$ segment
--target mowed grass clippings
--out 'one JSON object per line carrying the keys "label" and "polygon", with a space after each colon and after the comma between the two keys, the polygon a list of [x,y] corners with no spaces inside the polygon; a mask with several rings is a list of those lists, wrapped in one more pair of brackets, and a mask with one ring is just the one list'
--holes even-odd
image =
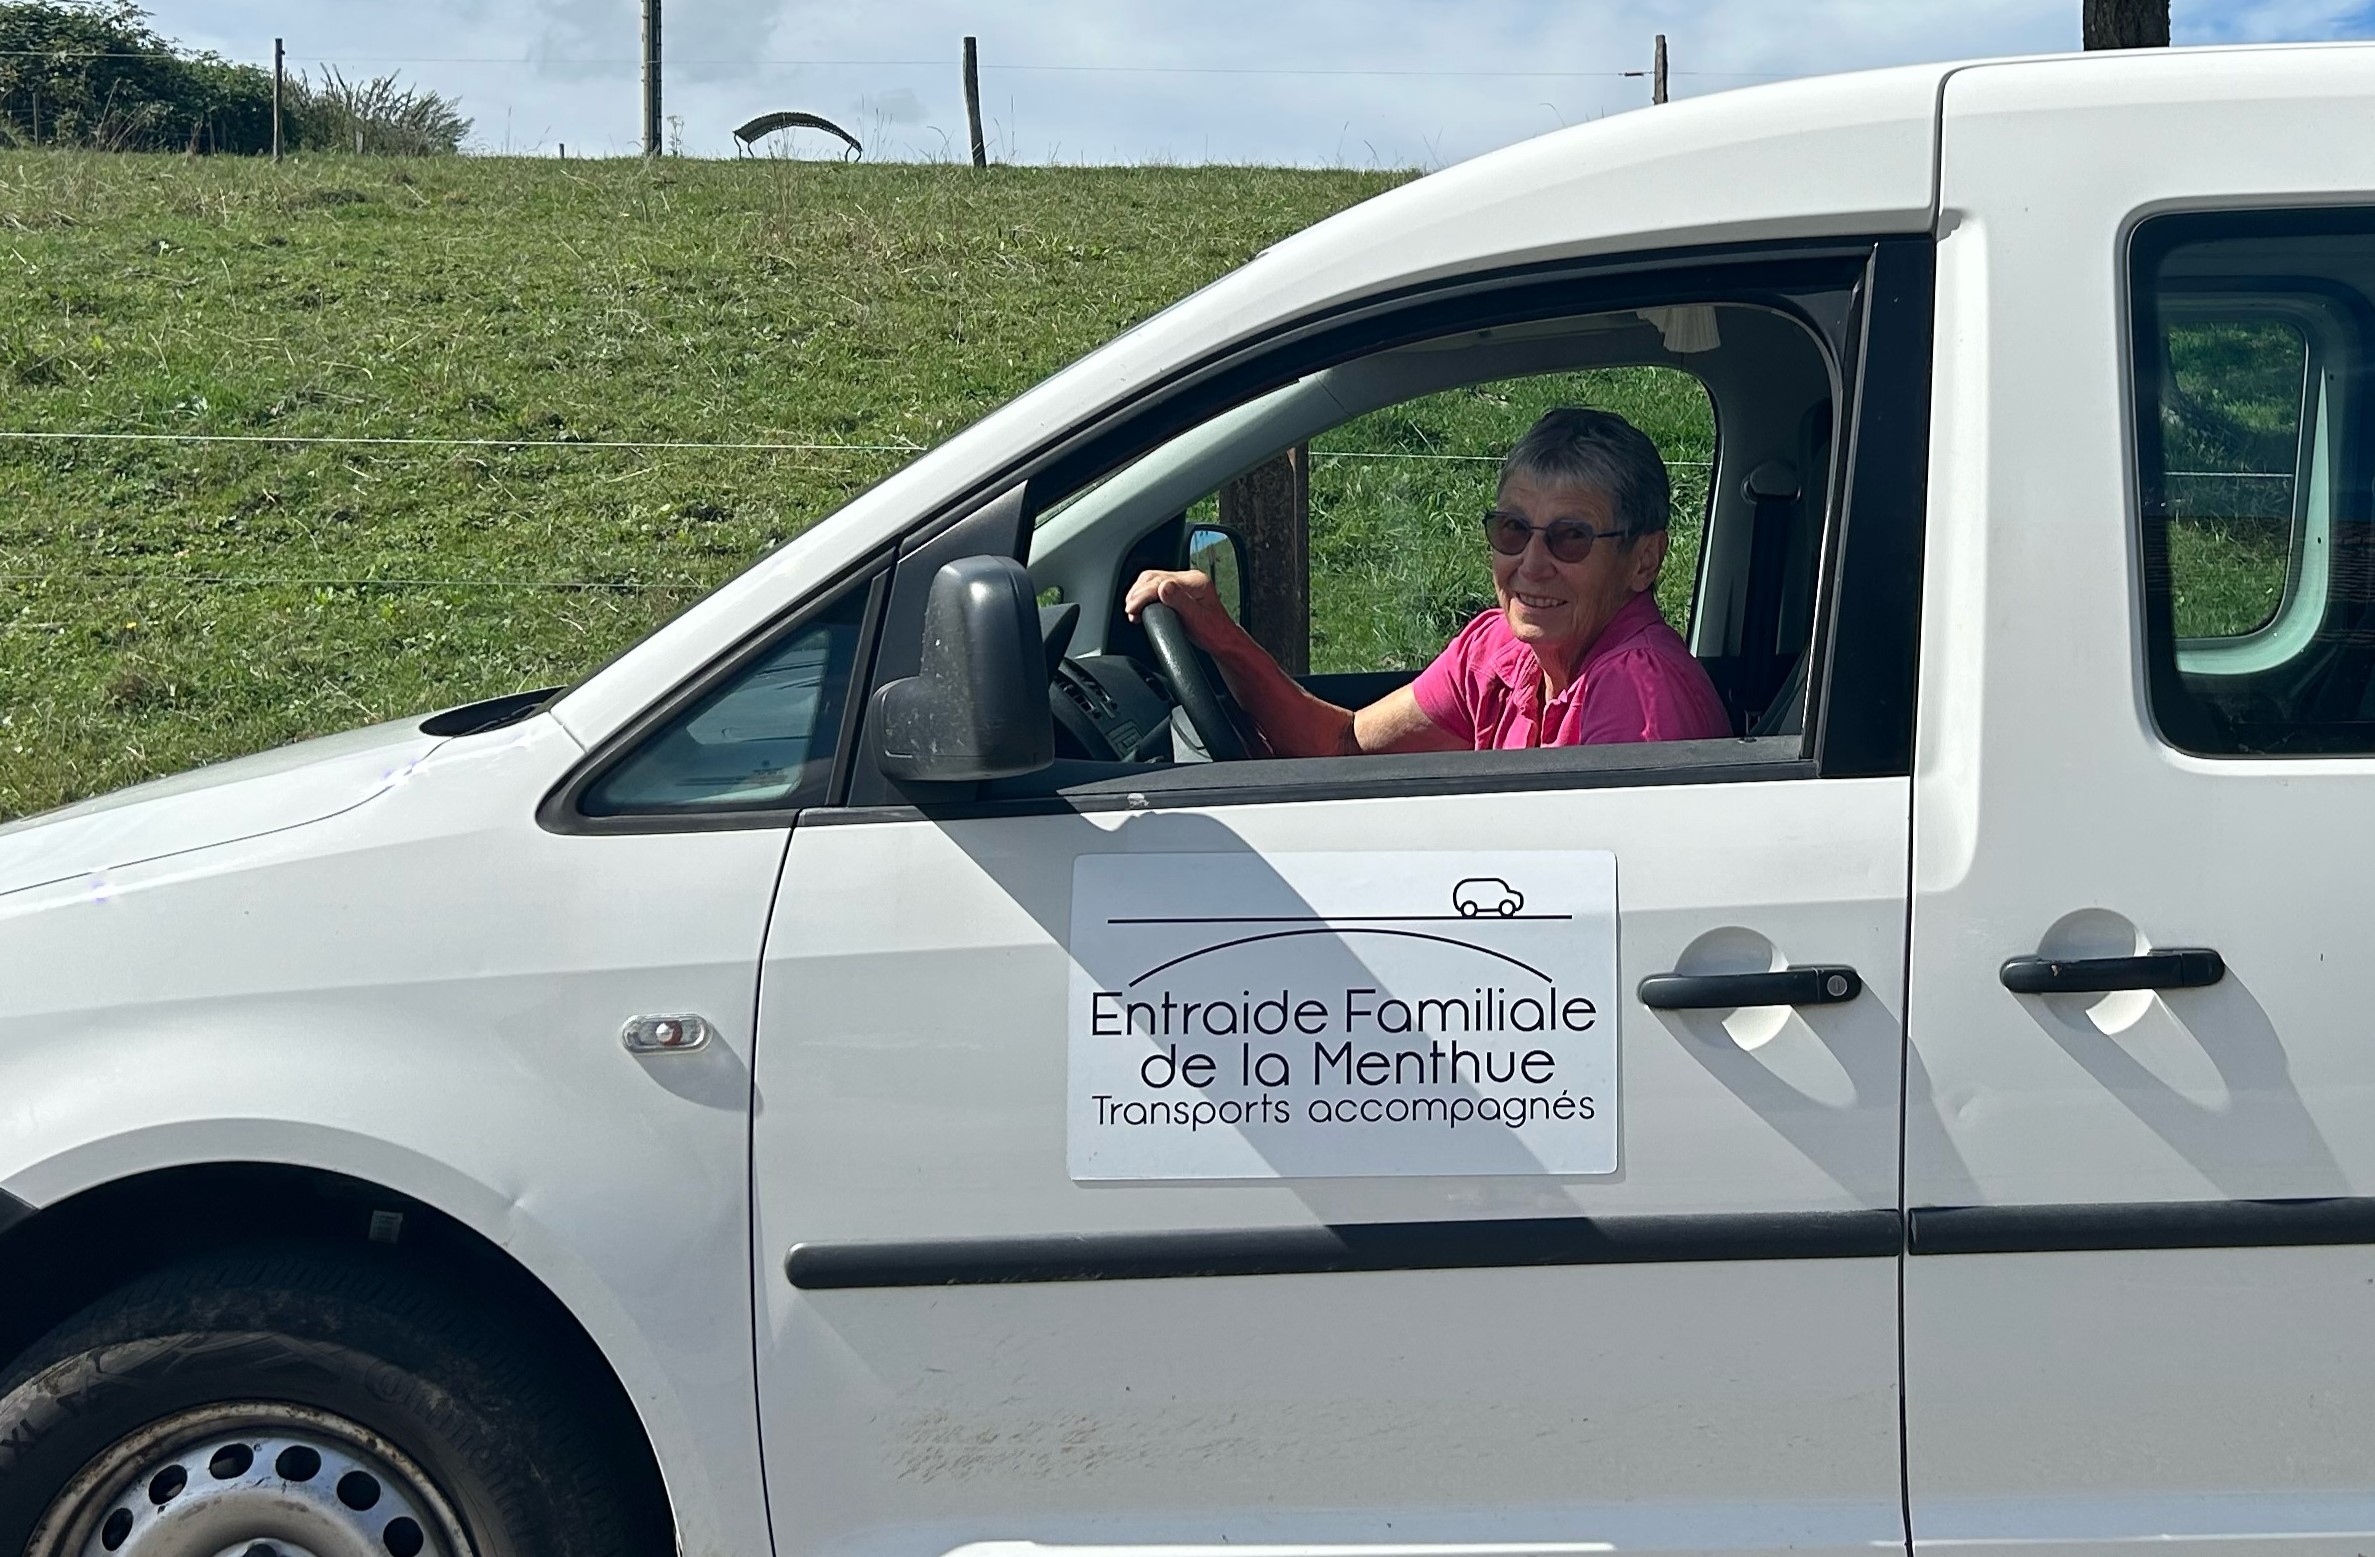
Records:
{"label": "mowed grass clippings", "polygon": [[[1291,232],[1397,182],[1402,175],[1224,168],[1051,169],[735,162],[308,158],[289,161],[9,152],[0,163],[0,430],[516,440],[560,448],[0,441],[0,818],[280,742],[579,676],[906,460],[1064,364]],[[609,442],[820,444],[808,450],[608,449]]]}

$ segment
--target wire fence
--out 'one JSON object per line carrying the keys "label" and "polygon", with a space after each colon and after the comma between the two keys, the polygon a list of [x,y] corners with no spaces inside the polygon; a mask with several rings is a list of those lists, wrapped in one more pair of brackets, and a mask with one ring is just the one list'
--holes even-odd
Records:
{"label": "wire fence", "polygon": [[623,440],[563,438],[532,439],[356,435],[215,434],[133,431],[0,430],[0,441],[169,443],[249,445],[525,449],[571,449],[649,451],[756,451],[920,454],[925,446],[918,444],[807,443],[760,441]]}
{"label": "wire fence", "polygon": [[[907,441],[482,438],[347,434],[205,434],[0,428],[0,500],[13,514],[0,533],[0,820],[242,752],[506,691],[568,683],[659,626],[779,544],[773,517],[826,512],[918,449]],[[1351,598],[1370,590],[1390,604],[1384,625],[1406,636],[1475,596],[1482,559],[1436,524],[1491,481],[1496,456],[1451,447],[1314,449],[1314,534],[1377,536],[1395,564],[1374,576],[1331,561],[1313,580],[1340,657],[1365,652],[1380,613]],[[2269,490],[2256,506],[2231,501],[2202,533],[2220,558],[2241,547],[2247,564],[2284,544],[2271,516],[2290,510],[2290,479],[2277,472],[2191,472],[2192,485]],[[1672,460],[1678,577],[1689,578],[1714,463]],[[652,483],[639,515],[615,497],[576,506],[629,469]],[[735,507],[789,470],[812,471],[797,502]],[[284,489],[284,509],[248,508],[255,529],[237,530],[226,517],[263,484]],[[82,507],[45,520],[49,481],[71,469]],[[648,528],[641,519],[681,512],[696,496],[725,515]],[[170,525],[134,507],[153,491],[170,506]],[[411,480],[423,462],[457,475],[444,486]],[[331,501],[351,503],[356,529],[323,519]],[[307,468],[331,478],[317,490],[283,475]],[[527,500],[514,530],[507,493]]]}
{"label": "wire fence", "polygon": [[[860,456],[916,456],[926,451],[921,444],[752,440],[616,439],[548,439],[394,435],[244,434],[95,430],[0,429],[0,443],[73,443],[418,449],[609,451],[637,453],[774,452]],[[149,569],[85,569],[0,570],[0,585],[82,584],[130,587],[386,590],[508,590],[631,594],[706,591],[713,584],[689,579],[504,578],[481,575],[335,576],[262,572],[245,574]],[[2289,513],[2291,471],[2167,471],[2179,508],[2234,517],[2267,518]],[[1498,465],[1498,455],[1421,451],[1312,449],[1312,460]],[[1700,459],[1670,459],[1669,468],[1693,472],[1703,482],[1714,462]],[[2282,494],[2238,483],[2285,483]]]}
{"label": "wire fence", "polygon": [[[356,153],[406,133],[403,125],[383,123],[376,109],[359,108],[353,88],[389,93],[389,104],[439,108],[454,128],[448,137],[441,130],[424,141],[402,142],[413,150],[457,151],[473,124],[459,115],[460,98],[446,91],[396,92],[396,71],[457,68],[484,86],[487,73],[556,72],[579,81],[626,81],[642,75],[646,117],[638,148],[646,156],[661,150],[663,122],[669,149],[681,150],[685,126],[679,117],[661,115],[660,66],[700,85],[732,79],[752,87],[815,76],[848,84],[853,73],[938,71],[961,65],[960,57],[896,54],[874,57],[837,57],[819,54],[713,53],[731,39],[713,34],[708,51],[660,55],[655,31],[649,51],[564,53],[522,38],[519,52],[417,55],[339,52],[289,53],[277,37],[270,52],[226,57],[216,50],[197,53],[149,33],[146,46],[131,46],[145,31],[117,23],[93,36],[65,37],[47,46],[0,48],[0,77],[7,77],[12,95],[17,76],[62,76],[174,60],[230,71],[230,79],[272,77],[270,144],[275,161],[282,155],[281,72],[292,67],[297,73],[296,93],[305,98],[313,70],[333,84],[329,99],[346,118],[334,136],[318,127],[302,134],[306,151],[343,150],[351,128]],[[964,37],[961,64],[977,163],[991,144],[1006,140],[1013,125],[999,121],[985,143],[978,96],[981,81],[1005,79],[1010,89],[1025,81],[1290,81],[1316,83],[1476,83],[1478,92],[1494,90],[1484,83],[1508,83],[1560,97],[1562,85],[1580,90],[1587,84],[1642,81],[1654,103],[1666,102],[1671,83],[1700,83],[1711,90],[1792,79],[1804,71],[1671,68],[1665,34],[1653,34],[1654,45],[1640,67],[1565,68],[1539,63],[1516,64],[1491,60],[1369,65],[1279,60],[1254,64],[1126,59],[979,58],[973,37]],[[221,122],[251,120],[259,110],[253,101],[226,99],[198,110],[190,145],[223,149]],[[1545,102],[1541,105],[1564,125],[1570,108],[1587,117],[1624,104]],[[1389,91],[1376,112],[1401,133],[1407,95]],[[519,102],[498,93],[494,104],[505,116],[501,149],[507,156],[515,150],[509,123]],[[37,81],[30,92],[29,140],[40,142],[42,91]],[[1437,162],[1439,136],[1419,136],[1422,147],[1407,148],[1423,165]],[[918,144],[899,148],[908,155],[931,162],[930,135],[945,133],[933,125]],[[376,82],[356,83],[343,77],[350,70],[391,72]],[[234,126],[231,149],[259,150]],[[912,77],[888,87],[895,95],[913,96]],[[104,94],[84,94],[115,107],[112,83]],[[853,153],[866,155],[854,138],[837,131]],[[1049,144],[1048,161],[1059,161],[1060,138]],[[541,154],[550,127],[528,149]],[[862,94],[854,108],[861,116],[870,111]],[[565,135],[554,143],[559,155],[568,155]],[[52,103],[52,133],[55,138],[59,104]],[[618,147],[598,134],[589,143]],[[888,124],[878,117],[873,141]],[[1008,144],[998,160],[1015,160]],[[474,95],[482,105],[488,98],[482,89]]]}
{"label": "wire fence", "polygon": [[[1406,68],[1318,66],[1218,66],[1084,62],[1007,62],[982,60],[977,68],[984,74],[1011,73],[1363,78],[1380,79],[1619,79],[1644,77],[1643,70],[1573,70],[1485,68]],[[284,63],[327,67],[451,65],[641,69],[641,56],[484,55],[480,56],[283,55]],[[954,62],[944,58],[835,59],[807,57],[705,57],[669,55],[667,67],[814,69],[946,68]],[[153,60],[153,52],[72,49],[0,49],[0,58],[47,59],[63,64],[102,59]],[[1674,79],[1790,80],[1791,72],[1668,71]],[[269,60],[241,61],[268,69]]]}
{"label": "wire fence", "polygon": [[[90,430],[0,430],[0,443],[73,443],[418,449],[613,451],[653,453],[770,452],[913,456],[926,452],[923,444],[893,443],[639,439],[526,439],[385,435],[245,434]],[[689,580],[503,578],[478,575],[430,576],[323,576],[269,573],[233,574],[148,569],[0,570],[0,584],[82,583],[134,587],[374,589],[503,589],[600,593],[678,592],[704,590],[712,585]],[[1499,465],[1499,455],[1414,451],[1313,449],[1314,461],[1328,460]],[[1702,472],[1712,470],[1712,460],[1673,459],[1668,467]]]}

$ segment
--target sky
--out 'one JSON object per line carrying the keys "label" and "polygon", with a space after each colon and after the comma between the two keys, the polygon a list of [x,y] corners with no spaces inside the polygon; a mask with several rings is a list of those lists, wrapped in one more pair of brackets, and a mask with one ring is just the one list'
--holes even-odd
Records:
{"label": "sky", "polygon": [[[878,159],[961,159],[967,148],[959,62],[963,35],[979,37],[984,120],[993,158],[1025,163],[1220,163],[1437,168],[1542,132],[1648,104],[1653,35],[1668,35],[1672,97],[1734,89],[1766,80],[1902,63],[2077,48],[2082,0],[965,0],[666,0],[664,95],[672,146],[688,155],[735,155],[734,127],[770,109],[804,109],[841,123]],[[231,58],[268,64],[274,36],[284,37],[292,70],[336,65],[351,77],[389,73],[457,98],[474,125],[469,149],[509,154],[628,155],[640,146],[639,0],[144,0],[160,32]],[[2173,0],[2172,29],[2178,45],[2375,37],[2375,0]],[[838,156],[839,145],[810,129],[761,144],[769,155]]]}

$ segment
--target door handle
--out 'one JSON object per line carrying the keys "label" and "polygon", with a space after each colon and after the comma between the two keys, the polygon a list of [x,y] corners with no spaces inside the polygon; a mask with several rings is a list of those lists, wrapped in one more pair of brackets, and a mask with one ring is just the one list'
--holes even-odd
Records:
{"label": "door handle", "polygon": [[1700,975],[1672,973],[1646,976],[1638,987],[1638,998],[1649,1009],[1674,1010],[1842,1004],[1857,998],[1864,983],[1854,968],[1842,965],[1810,965],[1763,972]]}
{"label": "door handle", "polygon": [[2091,993],[2130,990],[2197,988],[2218,984],[2227,971],[2221,954],[2209,948],[2170,948],[2138,955],[2089,958],[2014,957],[2001,964],[2000,979],[2005,988],[2019,994]]}

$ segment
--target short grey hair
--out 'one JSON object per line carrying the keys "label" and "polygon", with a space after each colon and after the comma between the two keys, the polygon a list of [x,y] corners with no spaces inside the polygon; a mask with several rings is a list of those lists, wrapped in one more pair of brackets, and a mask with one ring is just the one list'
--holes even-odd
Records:
{"label": "short grey hair", "polygon": [[1611,412],[1581,407],[1557,407],[1543,414],[1508,452],[1501,463],[1496,490],[1519,474],[1549,484],[1591,487],[1609,496],[1617,522],[1628,538],[1668,529],[1672,494],[1666,464],[1651,439],[1623,417]]}

